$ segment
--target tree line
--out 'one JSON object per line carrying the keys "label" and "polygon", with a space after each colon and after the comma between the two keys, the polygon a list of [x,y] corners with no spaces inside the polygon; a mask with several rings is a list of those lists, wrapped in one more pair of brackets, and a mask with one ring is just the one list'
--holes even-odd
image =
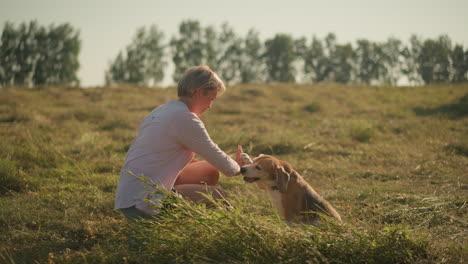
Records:
{"label": "tree line", "polygon": [[[378,43],[361,38],[354,43],[339,43],[335,34],[330,33],[321,39],[316,36],[296,38],[289,34],[279,33],[263,41],[258,31],[251,29],[243,36],[238,34],[233,27],[226,23],[217,28],[211,25],[203,26],[196,20],[181,21],[177,34],[166,40],[165,35],[156,25],[138,28],[131,42],[111,60],[105,74],[106,84],[127,83],[148,86],[158,85],[163,79],[169,60],[173,62],[175,68],[171,78],[176,82],[187,68],[194,65],[206,64],[213,68],[227,84],[246,83],[280,82],[317,83],[324,82],[379,84],[394,85],[401,81],[412,84],[450,83],[468,81],[468,50],[459,44],[454,44],[446,34],[433,39],[423,39],[413,34],[406,43],[394,37]],[[0,86],[64,84],[80,84],[76,74],[79,66],[78,57],[80,46],[79,32],[68,24],[44,27],[33,21],[28,24],[23,23],[16,27],[10,23],[6,23],[2,33],[0,45]]]}
{"label": "tree line", "polygon": [[77,72],[79,68],[79,62],[78,57],[81,44],[79,37],[79,31],[75,29],[69,24],[51,25],[47,27],[39,25],[35,20],[28,23],[22,23],[16,27],[13,23],[5,22],[0,41],[0,87],[11,86],[27,86],[61,84],[79,85],[79,81],[77,77]]}

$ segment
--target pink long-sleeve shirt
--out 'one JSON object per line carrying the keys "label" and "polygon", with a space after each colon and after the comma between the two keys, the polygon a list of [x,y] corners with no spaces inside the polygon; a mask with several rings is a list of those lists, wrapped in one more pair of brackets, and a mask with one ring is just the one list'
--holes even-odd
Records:
{"label": "pink long-sleeve shirt", "polygon": [[179,174],[191,161],[196,153],[202,157],[226,176],[233,176],[239,173],[240,167],[234,160],[225,153],[211,140],[203,123],[196,114],[190,112],[186,104],[177,100],[173,100],[153,110],[140,124],[137,136],[132,143],[127,154],[125,163],[122,168],[116,194],[115,209],[127,208],[133,206],[147,213],[156,212],[143,200],[148,199],[155,203],[160,204],[159,200],[165,196],[161,193],[154,193],[155,189],[144,183],[134,175],[146,177],[156,184],[168,190],[172,188]]}

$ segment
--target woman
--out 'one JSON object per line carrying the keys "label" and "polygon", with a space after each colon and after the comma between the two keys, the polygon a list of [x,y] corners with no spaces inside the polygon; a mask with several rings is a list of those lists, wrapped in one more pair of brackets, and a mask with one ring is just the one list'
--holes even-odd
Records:
{"label": "woman", "polygon": [[[203,195],[199,192],[212,194],[216,198],[223,198],[224,191],[217,185],[220,170],[225,176],[234,176],[240,173],[241,160],[240,156],[242,149],[238,147],[235,161],[221,150],[210,138],[202,122],[199,118],[212,104],[216,97],[225,91],[225,86],[216,73],[206,66],[196,66],[187,70],[181,78],[178,84],[178,94],[179,100],[170,101],[154,110],[144,118],[139,127],[137,136],[132,143],[127,154],[125,163],[122,169],[116,195],[115,209],[120,209],[129,220],[141,217],[148,217],[157,213],[157,208],[150,203],[161,205],[161,199],[166,196],[154,188],[154,183],[159,188],[175,191],[184,197],[195,202],[203,201]],[[195,152],[207,161],[197,161],[193,159]],[[145,179],[149,179],[151,184],[145,184],[140,177],[135,176],[141,176]]]}

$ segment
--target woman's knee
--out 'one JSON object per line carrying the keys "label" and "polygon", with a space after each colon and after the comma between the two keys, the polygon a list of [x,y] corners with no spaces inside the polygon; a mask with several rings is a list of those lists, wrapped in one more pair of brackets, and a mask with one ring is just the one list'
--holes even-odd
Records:
{"label": "woman's knee", "polygon": [[211,185],[216,185],[218,183],[220,176],[220,175],[219,171],[213,168],[208,170],[206,176],[207,174],[206,184]]}
{"label": "woman's knee", "polygon": [[202,161],[200,162],[192,163],[185,168],[180,174],[176,181],[175,185],[188,184],[200,184],[215,185],[218,183],[220,175],[219,171],[206,161]]}

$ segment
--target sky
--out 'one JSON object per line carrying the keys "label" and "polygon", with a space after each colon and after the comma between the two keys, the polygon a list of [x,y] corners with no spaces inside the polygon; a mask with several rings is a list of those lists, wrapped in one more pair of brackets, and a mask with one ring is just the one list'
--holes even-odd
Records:
{"label": "sky", "polygon": [[[468,0],[289,0],[285,1],[269,0],[199,0],[195,1],[167,0],[0,0],[0,30],[7,21],[18,24],[35,20],[42,25],[69,23],[80,31],[82,43],[79,59],[81,64],[77,75],[83,87],[100,86],[104,84],[104,76],[111,60],[131,42],[137,28],[154,24],[165,33],[165,41],[169,41],[171,37],[177,34],[179,24],[186,19],[198,20],[203,27],[211,25],[218,29],[225,22],[232,26],[240,36],[244,36],[252,28],[258,31],[262,40],[273,37],[277,33],[286,33],[296,37],[305,37],[309,39],[314,35],[322,39],[331,32],[335,33],[339,43],[354,42],[358,39],[367,39],[373,41],[384,41],[390,37],[395,37],[406,42],[412,34],[427,38],[435,38],[443,34],[449,35],[453,43],[461,44],[468,49]],[[162,85],[172,85],[172,73],[173,67],[169,64]]]}

